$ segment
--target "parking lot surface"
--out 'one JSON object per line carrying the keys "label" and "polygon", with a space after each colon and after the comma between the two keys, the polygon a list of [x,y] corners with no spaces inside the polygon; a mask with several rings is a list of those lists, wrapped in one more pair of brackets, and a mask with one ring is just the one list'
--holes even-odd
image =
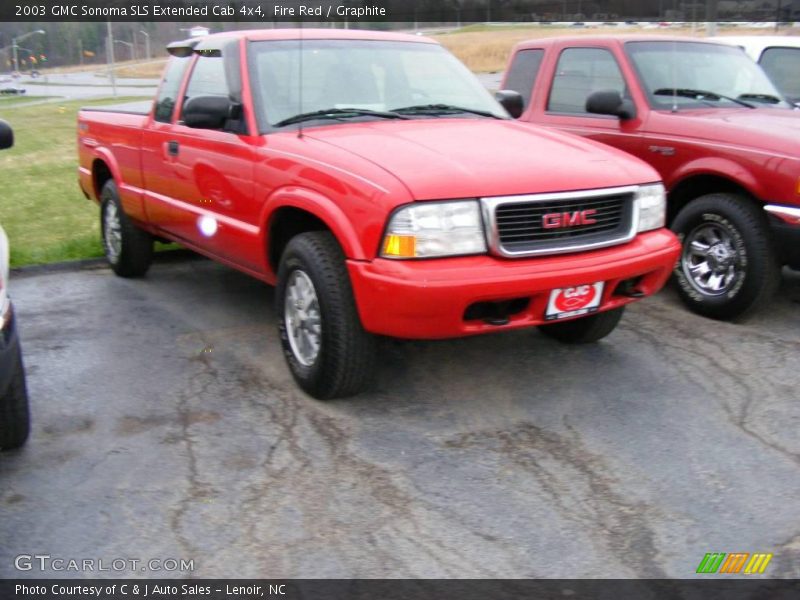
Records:
{"label": "parking lot surface", "polygon": [[579,347],[562,346],[533,330],[443,342],[382,341],[375,389],[353,399],[321,403],[297,390],[283,361],[272,309],[272,288],[207,260],[170,258],[156,263],[145,280],[123,280],[100,267],[20,272],[11,282],[25,352],[34,428],[27,448],[0,456],[0,577],[83,577],[86,572],[14,569],[17,555],[42,553],[66,559],[193,559],[193,572],[133,571],[87,573],[94,576],[295,577],[691,577],[706,552],[773,552],[765,577],[800,577],[800,274],[786,271],[779,297],[769,310],[744,324],[718,323],[688,313],[670,291],[629,308],[619,329],[598,345]]}

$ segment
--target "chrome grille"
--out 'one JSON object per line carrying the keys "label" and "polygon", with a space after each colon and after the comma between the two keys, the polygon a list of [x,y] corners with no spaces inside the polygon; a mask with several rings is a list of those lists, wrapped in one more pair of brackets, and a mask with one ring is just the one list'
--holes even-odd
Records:
{"label": "chrome grille", "polygon": [[[636,208],[634,198],[636,186],[632,187],[551,194],[482,199],[484,214],[491,226],[489,244],[496,253],[507,256],[516,256],[563,253],[612,245],[630,240],[635,234]],[[585,215],[584,211],[593,211],[588,214],[590,222],[581,223],[578,215]],[[565,226],[557,226],[564,222],[572,224]],[[553,227],[546,227],[546,222]]]}

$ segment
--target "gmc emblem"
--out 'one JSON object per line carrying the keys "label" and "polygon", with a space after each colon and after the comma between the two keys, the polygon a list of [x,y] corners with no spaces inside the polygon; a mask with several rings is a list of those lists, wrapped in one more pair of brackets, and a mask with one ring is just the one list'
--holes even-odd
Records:
{"label": "gmc emblem", "polygon": [[587,209],[581,211],[557,213],[549,213],[544,215],[542,219],[542,228],[547,229],[564,228],[583,225],[588,225],[596,223],[596,219],[592,217],[598,212],[594,209]]}

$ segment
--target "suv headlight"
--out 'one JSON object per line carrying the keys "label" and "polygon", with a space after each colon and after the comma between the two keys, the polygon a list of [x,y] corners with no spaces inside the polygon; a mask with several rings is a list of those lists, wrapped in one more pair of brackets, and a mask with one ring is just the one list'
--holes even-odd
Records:
{"label": "suv headlight", "polygon": [[663,185],[659,183],[640,186],[635,195],[635,201],[638,205],[639,220],[637,229],[637,233],[660,228],[665,226],[666,222],[666,194]]}
{"label": "suv headlight", "polygon": [[479,203],[476,199],[444,202],[420,202],[401,207],[391,216],[381,245],[381,256],[385,258],[424,258],[485,253],[487,249]]}

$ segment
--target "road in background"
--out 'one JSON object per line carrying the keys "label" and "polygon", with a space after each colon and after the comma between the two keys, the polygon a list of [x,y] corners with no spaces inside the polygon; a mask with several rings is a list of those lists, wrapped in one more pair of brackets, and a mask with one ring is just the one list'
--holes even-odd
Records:
{"label": "road in background", "polygon": [[[609,577],[691,577],[706,552],[774,552],[766,577],[800,577],[800,368],[800,274],[788,272],[776,303],[748,324],[720,323],[687,313],[670,291],[630,307],[619,329],[597,346],[562,346],[533,330],[439,342],[381,341],[378,379],[373,390],[350,400],[318,402],[298,391],[285,366],[272,309],[273,289],[230,269],[202,260],[161,261],[144,280],[121,280],[104,268],[53,272],[32,270],[13,276],[11,282],[26,358],[34,427],[28,447],[0,457],[0,577],[81,576],[74,572],[14,571],[15,555],[41,553],[64,558],[194,558],[194,577]],[[99,576],[185,576],[189,573],[109,573]]]}
{"label": "road in background", "polygon": [[[51,75],[34,79],[23,79],[15,83],[26,90],[26,96],[59,96],[67,100],[74,99],[83,99],[112,96],[113,89],[107,77],[89,73],[72,73],[74,74]],[[118,78],[117,83],[117,96],[135,96],[154,97],[159,83],[159,79],[146,79]],[[493,91],[499,88],[502,73],[477,74],[482,84]]]}

